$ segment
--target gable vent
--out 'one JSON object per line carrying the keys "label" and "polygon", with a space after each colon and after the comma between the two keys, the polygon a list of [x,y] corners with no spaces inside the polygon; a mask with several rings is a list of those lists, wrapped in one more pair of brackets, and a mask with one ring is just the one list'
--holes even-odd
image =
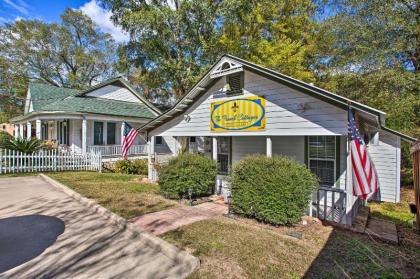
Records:
{"label": "gable vent", "polygon": [[228,92],[235,93],[241,92],[243,88],[243,73],[239,72],[239,73],[232,74],[227,76],[227,84],[229,84],[229,88]]}

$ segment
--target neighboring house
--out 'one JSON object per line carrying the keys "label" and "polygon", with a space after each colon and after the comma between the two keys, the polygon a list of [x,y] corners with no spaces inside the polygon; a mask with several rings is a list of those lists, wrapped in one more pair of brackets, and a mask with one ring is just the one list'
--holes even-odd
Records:
{"label": "neighboring house", "polygon": [[[124,121],[136,128],[156,117],[161,112],[151,104],[122,79],[116,78],[102,83],[83,91],[57,87],[39,83],[30,83],[29,86],[23,115],[14,118],[10,121],[15,124],[15,137],[36,137],[42,140],[54,140],[62,148],[66,148],[76,153],[101,152],[103,156],[113,156],[117,157],[121,155],[121,141]],[[132,155],[146,153],[145,142],[141,137],[137,137],[130,151]]]}
{"label": "neighboring house", "polygon": [[15,131],[14,130],[14,125],[10,123],[1,123],[0,126],[0,131],[6,132],[7,133],[13,136],[14,136]]}
{"label": "neighboring house", "polygon": [[[215,192],[226,197],[230,192],[226,177],[232,165],[249,154],[284,155],[292,157],[297,161],[308,166],[320,179],[321,189],[313,194],[310,213],[324,219],[350,225],[361,201],[353,196],[348,151],[347,135],[348,127],[347,111],[350,100],[314,86],[232,56],[224,55],[174,107],[140,128],[151,145],[149,156],[149,179],[156,179],[153,161],[161,161],[160,157],[155,155],[156,149],[162,150],[163,145],[171,156],[177,153],[182,141],[187,140],[190,151],[203,153],[217,161],[219,166]],[[386,113],[356,102],[351,101],[351,105],[361,132],[364,136],[379,175],[379,191],[376,198],[381,201],[400,202],[400,146],[401,140],[412,142],[414,139],[384,127]]]}

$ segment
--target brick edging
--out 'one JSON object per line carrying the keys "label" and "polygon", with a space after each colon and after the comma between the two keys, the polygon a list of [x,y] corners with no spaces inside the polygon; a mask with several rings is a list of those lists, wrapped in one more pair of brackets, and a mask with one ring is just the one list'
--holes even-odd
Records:
{"label": "brick edging", "polygon": [[139,228],[125,219],[100,205],[96,202],[83,196],[69,188],[63,184],[43,174],[39,174],[40,177],[49,184],[71,197],[112,222],[122,229],[127,229],[136,236],[141,235],[147,245],[160,251],[175,262],[186,261],[191,265],[191,272],[199,268],[200,264],[199,259],[191,255],[185,251],[155,236],[143,231]]}

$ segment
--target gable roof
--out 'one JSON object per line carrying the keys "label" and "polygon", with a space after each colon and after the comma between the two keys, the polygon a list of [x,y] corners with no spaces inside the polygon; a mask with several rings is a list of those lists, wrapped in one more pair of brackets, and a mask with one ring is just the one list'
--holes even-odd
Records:
{"label": "gable roof", "polygon": [[[32,112],[13,118],[12,121],[20,121],[36,114],[49,113],[93,113],[97,114],[130,117],[136,117],[149,119],[153,119],[156,115],[160,114],[160,110],[133,89],[130,85],[120,78],[115,78],[99,84],[83,91],[72,89],[58,87],[42,83],[30,82],[29,87],[30,99],[32,103]],[[90,97],[86,95],[88,93],[111,84],[126,88],[136,96],[142,103],[127,102],[102,98]]]}
{"label": "gable roof", "polygon": [[302,92],[344,109],[347,109],[350,103],[352,108],[358,111],[373,115],[377,117],[379,126],[386,129],[390,132],[402,137],[404,139],[409,141],[416,140],[410,137],[396,132],[388,128],[384,127],[386,115],[386,113],[363,104],[333,93],[323,89],[269,69],[228,54],[225,54],[211,67],[208,70],[202,77],[172,108],[141,127],[140,129],[148,131],[156,128],[173,118],[180,115],[206,91],[210,87],[219,80],[222,75],[227,73],[225,69],[221,76],[215,73],[227,61],[235,67],[234,71],[238,71],[244,69],[266,77]]}
{"label": "gable roof", "polygon": [[70,97],[54,102],[43,107],[43,111],[72,112],[93,113],[110,115],[132,117],[147,118],[151,119],[156,116],[145,104],[139,103],[126,102],[114,100],[99,98],[85,97],[73,96],[75,97]]}
{"label": "gable roof", "polygon": [[78,94],[78,90],[58,87],[41,83],[37,83],[31,82],[28,87],[30,92],[33,110],[36,112],[41,111],[44,106],[56,101],[64,99],[68,97],[75,96]]}
{"label": "gable roof", "polygon": [[78,96],[84,96],[91,92],[103,87],[110,85],[118,85],[126,88],[148,107],[153,111],[158,114],[162,113],[161,112],[158,108],[151,103],[143,96],[133,89],[131,85],[126,82],[125,80],[120,77],[110,79],[101,83],[91,87],[79,93]]}

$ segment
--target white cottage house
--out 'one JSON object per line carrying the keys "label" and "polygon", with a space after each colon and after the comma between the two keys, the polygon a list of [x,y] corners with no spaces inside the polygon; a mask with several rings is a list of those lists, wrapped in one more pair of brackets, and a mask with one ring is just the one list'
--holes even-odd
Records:
{"label": "white cottage house", "polygon": [[[57,142],[61,148],[70,150],[75,153],[101,152],[104,157],[121,157],[121,140],[125,122],[134,127],[139,127],[159,115],[160,111],[134,90],[130,85],[120,78],[116,78],[102,83],[83,91],[57,87],[40,83],[30,83],[28,89],[25,105],[24,114],[11,120],[15,125],[15,136],[25,138],[37,137],[42,140],[52,140]],[[134,143],[129,154],[134,155],[146,154],[147,150],[144,140],[139,136]]]}
{"label": "white cottage house", "polygon": [[321,189],[313,194],[311,203],[308,207],[308,214],[343,224],[350,224],[357,211],[360,201],[352,194],[351,171],[349,162],[347,136],[348,127],[347,110],[350,101],[357,122],[367,144],[379,176],[379,191],[376,198],[381,201],[400,202],[400,148],[401,140],[412,142],[414,139],[384,127],[386,114],[383,112],[290,77],[229,55],[224,55],[173,108],[155,118],[141,128],[150,145],[149,152],[149,179],[157,179],[153,169],[154,161],[161,159],[156,153],[164,141],[169,150],[169,155],[177,154],[181,140],[189,142],[189,151],[205,153],[218,162],[219,173],[215,187],[215,192],[220,195],[229,196],[229,186],[225,178],[232,165],[249,154],[265,154],[269,157],[275,154],[290,156],[300,163],[305,164],[320,178]]}

